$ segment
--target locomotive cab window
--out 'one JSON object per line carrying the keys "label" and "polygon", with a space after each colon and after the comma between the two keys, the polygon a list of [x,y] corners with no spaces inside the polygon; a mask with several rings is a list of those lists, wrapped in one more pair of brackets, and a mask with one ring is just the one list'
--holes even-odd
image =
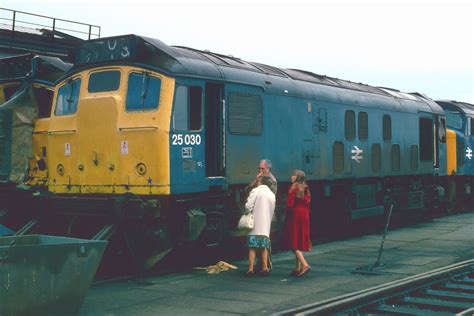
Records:
{"label": "locomotive cab window", "polygon": [[345,136],[347,140],[354,140],[355,138],[355,112],[351,110],[347,110],[345,113]]}
{"label": "locomotive cab window", "polygon": [[114,91],[118,90],[120,83],[120,71],[115,70],[113,71],[104,71],[92,73],[89,77],[88,88],[88,93],[94,93]]}
{"label": "locomotive cab window", "polygon": [[154,110],[158,108],[160,98],[161,82],[160,78],[155,77],[150,75],[146,73],[130,73],[128,80],[128,85],[126,103],[126,111],[141,111]]}
{"label": "locomotive cab window", "polygon": [[456,129],[461,130],[463,126],[462,117],[459,112],[455,111],[445,111],[446,115],[446,118],[448,127]]}
{"label": "locomotive cab window", "polygon": [[49,118],[51,114],[51,110],[54,92],[51,90],[44,87],[34,87],[33,89],[38,106],[38,118]]}
{"label": "locomotive cab window", "polygon": [[196,131],[201,130],[202,126],[202,87],[177,86],[174,104],[173,120],[172,121],[174,130],[188,131],[186,130]]}
{"label": "locomotive cab window", "polygon": [[438,132],[438,139],[440,143],[446,143],[446,119],[443,117],[439,117],[436,127]]}
{"label": "locomotive cab window", "polygon": [[473,136],[474,136],[474,118],[472,117],[469,118],[470,122],[470,135]]}
{"label": "locomotive cab window", "polygon": [[76,113],[77,108],[80,89],[81,83],[81,79],[76,79],[74,80],[70,80],[65,84],[59,88],[56,104],[55,115],[59,116],[64,115],[68,115]]}

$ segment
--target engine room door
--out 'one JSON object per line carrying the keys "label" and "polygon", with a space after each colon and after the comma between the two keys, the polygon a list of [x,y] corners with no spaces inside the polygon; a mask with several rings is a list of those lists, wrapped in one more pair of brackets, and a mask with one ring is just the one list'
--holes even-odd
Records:
{"label": "engine room door", "polygon": [[210,83],[206,83],[205,90],[205,137],[206,141],[205,148],[205,173],[207,178],[223,177],[225,169],[225,148],[224,144],[225,140],[224,129],[224,108],[225,104],[224,99],[224,87],[222,84]]}

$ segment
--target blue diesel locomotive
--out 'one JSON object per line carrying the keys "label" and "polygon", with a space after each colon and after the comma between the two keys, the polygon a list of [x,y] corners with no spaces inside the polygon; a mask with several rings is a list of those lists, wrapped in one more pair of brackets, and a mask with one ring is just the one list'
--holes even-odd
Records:
{"label": "blue diesel locomotive", "polygon": [[[273,162],[273,173],[279,181],[275,228],[279,227],[290,174],[293,169],[305,170],[312,194],[312,220],[315,233],[325,227],[337,229],[358,219],[383,215],[385,202],[393,203],[395,210],[420,210],[442,205],[449,180],[446,115],[441,105],[420,93],[404,93],[393,89],[376,87],[295,69],[284,69],[220,54],[183,47],[171,47],[158,40],[134,35],[126,35],[83,42],[76,54],[75,66],[56,84],[53,109],[47,130],[48,180],[34,197],[43,217],[43,225],[50,223],[46,214],[69,213],[66,233],[97,224],[96,238],[108,238],[118,227],[126,236],[128,248],[134,257],[151,265],[176,245],[195,241],[214,246],[239,233],[236,229],[244,188],[255,176],[259,160],[266,157]],[[79,218],[95,218],[86,225]]]}

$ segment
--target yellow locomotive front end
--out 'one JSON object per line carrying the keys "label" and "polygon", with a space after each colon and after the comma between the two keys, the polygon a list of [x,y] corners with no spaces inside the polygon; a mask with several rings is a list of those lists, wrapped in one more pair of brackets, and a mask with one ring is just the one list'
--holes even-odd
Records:
{"label": "yellow locomotive front end", "polygon": [[[220,113],[223,85],[213,83],[205,86],[201,82],[182,78],[183,60],[178,60],[169,47],[156,40],[128,35],[112,38],[86,41],[77,49],[75,66],[56,83],[50,119],[36,129],[38,160],[45,158],[47,170],[47,189],[33,192],[34,218],[20,230],[88,238],[110,240],[115,254],[129,254],[136,268],[150,267],[177,245],[198,240],[207,224],[199,194],[213,188],[215,199],[223,199],[228,196],[221,192],[224,184],[218,157],[223,147],[216,136],[211,135],[203,125],[203,101],[210,104],[208,114]],[[216,130],[223,125],[209,119],[207,124]],[[205,164],[205,156],[215,164]],[[215,71],[215,67],[209,67],[209,71]],[[204,90],[209,94],[206,100]]]}
{"label": "yellow locomotive front end", "polygon": [[138,195],[169,195],[169,136],[170,116],[173,94],[174,80],[158,73],[131,66],[115,66],[113,67],[100,67],[84,70],[73,74],[58,84],[55,94],[55,102],[48,132],[49,164],[50,168],[48,189],[52,192],[60,194],[115,194],[132,193]]}

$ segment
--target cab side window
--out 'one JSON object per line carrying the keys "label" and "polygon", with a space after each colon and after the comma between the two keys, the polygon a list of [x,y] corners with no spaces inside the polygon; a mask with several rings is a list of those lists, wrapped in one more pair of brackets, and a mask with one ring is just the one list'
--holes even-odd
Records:
{"label": "cab side window", "polygon": [[144,111],[157,109],[159,105],[161,85],[161,79],[153,76],[151,76],[145,73],[130,73],[128,81],[128,86],[126,104],[126,111]]}
{"label": "cab side window", "polygon": [[51,114],[51,110],[53,99],[53,91],[49,89],[42,87],[34,87],[33,89],[38,107],[39,112],[38,115],[39,118],[49,118]]}
{"label": "cab side window", "polygon": [[174,104],[174,109],[172,122],[174,130],[187,131],[196,131],[202,129],[202,87],[177,86]]}
{"label": "cab side window", "polygon": [[78,101],[81,83],[81,79],[76,79],[74,80],[70,80],[65,84],[59,88],[58,93],[56,104],[55,115],[59,116],[63,115],[67,115],[74,114],[77,110]]}

